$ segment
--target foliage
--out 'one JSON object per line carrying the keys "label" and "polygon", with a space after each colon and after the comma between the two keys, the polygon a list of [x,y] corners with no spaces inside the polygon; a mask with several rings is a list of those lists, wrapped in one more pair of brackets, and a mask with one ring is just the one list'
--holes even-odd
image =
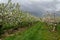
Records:
{"label": "foliage", "polygon": [[8,3],[4,4],[6,3],[0,3],[0,19],[1,17],[0,21],[0,25],[2,25],[2,30],[7,30],[13,28],[24,27],[28,27],[32,25],[37,21],[39,20],[35,19],[37,18],[33,16],[27,12],[22,12],[22,10],[20,8],[20,4],[18,3],[16,4],[11,2],[11,0],[9,0]]}

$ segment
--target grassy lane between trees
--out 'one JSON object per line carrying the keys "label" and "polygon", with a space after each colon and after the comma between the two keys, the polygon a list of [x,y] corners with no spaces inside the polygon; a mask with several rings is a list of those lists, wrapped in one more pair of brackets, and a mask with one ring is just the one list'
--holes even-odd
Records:
{"label": "grassy lane between trees", "polygon": [[50,32],[47,26],[43,23],[40,22],[38,23],[27,30],[20,35],[19,33],[16,35],[7,37],[3,40],[60,40],[60,36],[59,32]]}

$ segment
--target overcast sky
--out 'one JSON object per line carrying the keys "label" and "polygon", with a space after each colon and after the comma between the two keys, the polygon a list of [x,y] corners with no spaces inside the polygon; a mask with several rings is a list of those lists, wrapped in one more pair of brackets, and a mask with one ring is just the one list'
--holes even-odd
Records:
{"label": "overcast sky", "polygon": [[[41,9],[41,7],[47,10],[51,10],[55,7],[53,6],[54,4],[57,10],[60,10],[60,0],[56,0],[55,4],[54,3],[55,0],[12,0],[12,2],[18,2],[22,5],[26,7],[27,7],[31,6],[29,7],[36,6],[38,9],[40,7]],[[4,2],[4,3],[8,1],[6,0],[0,0],[0,2]]]}
{"label": "overcast sky", "polygon": [[[39,13],[41,11],[51,11],[55,10],[59,11],[60,9],[60,0],[12,0],[12,2],[17,3],[17,2],[21,4],[22,7],[21,7],[23,10],[32,11],[36,13],[37,11]],[[6,0],[0,0],[0,3],[4,2],[5,3],[8,1]]]}

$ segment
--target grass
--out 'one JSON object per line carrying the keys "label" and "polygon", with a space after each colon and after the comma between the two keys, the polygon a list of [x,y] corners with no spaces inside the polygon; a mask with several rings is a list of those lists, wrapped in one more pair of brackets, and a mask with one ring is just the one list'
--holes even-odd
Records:
{"label": "grass", "polygon": [[21,34],[19,33],[13,36],[10,36],[3,39],[5,40],[60,40],[60,36],[59,32],[60,34],[59,30],[58,32],[50,32],[47,26],[43,23],[40,22],[38,23],[27,30]]}

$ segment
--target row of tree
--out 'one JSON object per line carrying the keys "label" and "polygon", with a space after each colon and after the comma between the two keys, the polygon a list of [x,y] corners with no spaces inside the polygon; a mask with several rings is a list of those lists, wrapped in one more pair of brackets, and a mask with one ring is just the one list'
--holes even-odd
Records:
{"label": "row of tree", "polygon": [[30,26],[37,22],[38,20],[37,19],[39,18],[35,19],[37,18],[31,15],[27,12],[22,12],[22,10],[20,8],[20,4],[19,3],[15,4],[17,3],[12,3],[11,0],[9,0],[8,3],[4,4],[6,3],[0,3],[0,33],[4,30],[12,28],[23,27]]}

